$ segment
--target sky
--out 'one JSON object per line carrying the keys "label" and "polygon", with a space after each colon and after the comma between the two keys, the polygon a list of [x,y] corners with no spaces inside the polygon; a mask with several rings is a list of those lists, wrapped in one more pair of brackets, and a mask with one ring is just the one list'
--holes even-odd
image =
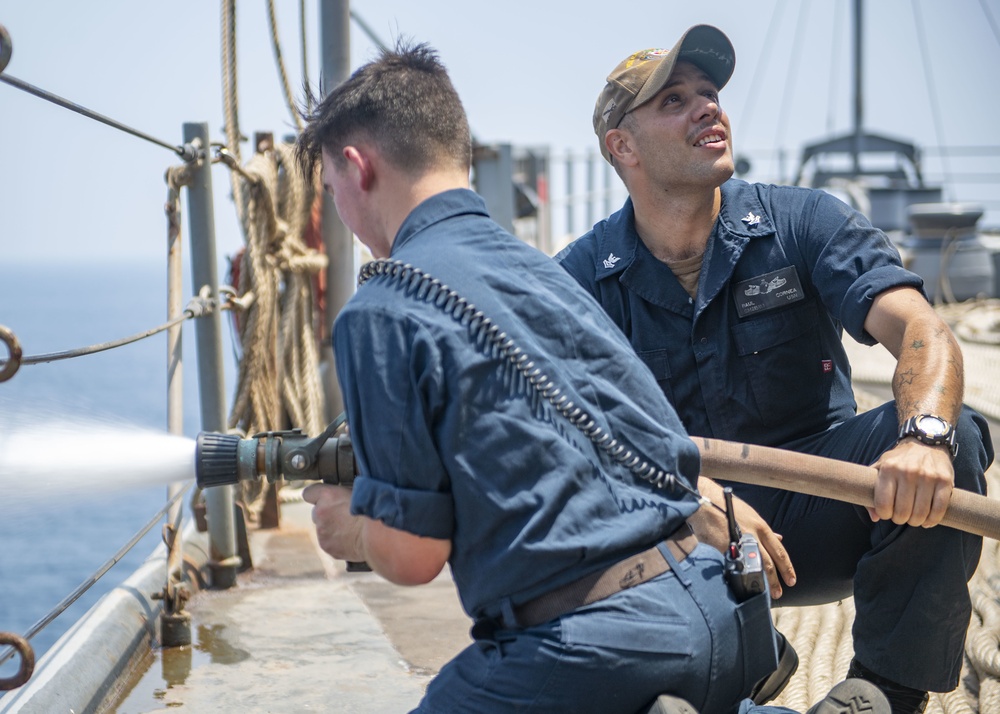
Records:
{"label": "sky", "polygon": [[[609,71],[630,52],[646,47],[671,46],[691,24],[712,23],[727,33],[736,48],[736,72],[721,98],[733,124],[736,153],[751,158],[750,180],[791,181],[802,145],[851,130],[853,111],[850,1],[720,0],[710,3],[635,0],[623,6],[590,0],[507,0],[500,2],[454,0],[355,0],[350,7],[387,44],[400,35],[427,42],[438,50],[465,104],[474,134],[479,142],[548,147],[553,154],[596,152],[591,120],[594,102]],[[180,144],[183,122],[207,121],[213,140],[224,140],[219,3],[206,0],[5,0],[0,3],[0,22],[12,36],[13,56],[5,72],[172,144]],[[0,83],[0,261],[162,259],[166,249],[164,170],[180,161],[173,153]],[[864,6],[864,129],[929,147],[985,147],[943,163],[926,150],[925,173],[931,178],[963,172],[993,173],[993,183],[949,184],[944,198],[987,206],[983,223],[1000,227],[1000,138],[1000,94],[995,90],[1000,61],[1000,0],[869,0]],[[280,89],[263,0],[236,3],[239,117],[243,134],[269,130],[282,137],[294,127]],[[276,0],[282,49],[293,87],[304,86],[298,1]],[[242,244],[224,166],[213,167],[219,256],[232,255]],[[319,85],[319,0],[305,0],[308,80]],[[352,69],[374,56],[375,46],[355,21],[351,29]]]}

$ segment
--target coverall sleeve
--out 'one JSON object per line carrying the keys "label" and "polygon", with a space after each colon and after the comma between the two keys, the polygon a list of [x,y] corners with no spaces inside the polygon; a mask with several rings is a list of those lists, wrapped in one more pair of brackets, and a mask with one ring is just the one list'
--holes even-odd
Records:
{"label": "coverall sleeve", "polygon": [[359,473],[352,491],[352,513],[380,520],[388,526],[426,537],[450,539],[454,528],[454,508],[449,479],[438,453],[433,428],[444,398],[444,373],[440,352],[424,327],[384,307],[365,306],[362,310],[349,305],[336,320],[333,337],[337,370]]}
{"label": "coverall sleeve", "polygon": [[872,345],[877,341],[865,331],[864,324],[875,297],[892,287],[907,286],[922,290],[922,278],[903,267],[899,252],[884,232],[874,227],[865,216],[833,196],[821,191],[811,193],[811,206],[799,214],[801,222],[796,232],[809,236],[805,249],[812,268],[812,278],[826,307],[854,339],[863,344]]}

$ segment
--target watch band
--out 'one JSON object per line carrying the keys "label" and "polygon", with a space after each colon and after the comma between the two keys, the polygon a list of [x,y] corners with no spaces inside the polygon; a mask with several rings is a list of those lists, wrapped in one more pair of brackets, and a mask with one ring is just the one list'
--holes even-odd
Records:
{"label": "watch band", "polygon": [[948,447],[953,460],[957,454],[958,448],[955,429],[951,423],[939,416],[932,414],[920,414],[907,419],[901,426],[898,435],[898,440],[908,437],[912,437],[925,444],[933,446],[944,445]]}

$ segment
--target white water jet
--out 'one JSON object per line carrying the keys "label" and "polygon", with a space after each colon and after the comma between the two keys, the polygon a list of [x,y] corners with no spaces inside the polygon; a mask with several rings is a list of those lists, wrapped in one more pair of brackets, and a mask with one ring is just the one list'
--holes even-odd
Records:
{"label": "white water jet", "polygon": [[195,443],[193,439],[148,429],[97,422],[59,420],[20,426],[7,425],[0,433],[0,515],[29,506],[38,507],[55,500],[61,501],[108,491],[122,491],[186,481],[195,478]]}

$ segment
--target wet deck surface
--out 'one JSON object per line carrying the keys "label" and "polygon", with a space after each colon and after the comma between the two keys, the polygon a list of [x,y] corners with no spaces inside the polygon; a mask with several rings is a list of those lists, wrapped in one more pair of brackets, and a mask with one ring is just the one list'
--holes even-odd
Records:
{"label": "wet deck surface", "polygon": [[446,574],[419,589],[395,586],[370,573],[349,573],[316,547],[308,503],[283,503],[281,529],[252,532],[253,570],[240,575],[237,587],[227,591],[203,591],[195,595],[186,609],[192,614],[192,646],[156,652],[154,661],[115,710],[118,714],[150,714],[154,712],[361,712],[374,714],[406,712],[416,706],[428,681],[446,661],[468,644],[470,622],[459,606],[453,583]]}

